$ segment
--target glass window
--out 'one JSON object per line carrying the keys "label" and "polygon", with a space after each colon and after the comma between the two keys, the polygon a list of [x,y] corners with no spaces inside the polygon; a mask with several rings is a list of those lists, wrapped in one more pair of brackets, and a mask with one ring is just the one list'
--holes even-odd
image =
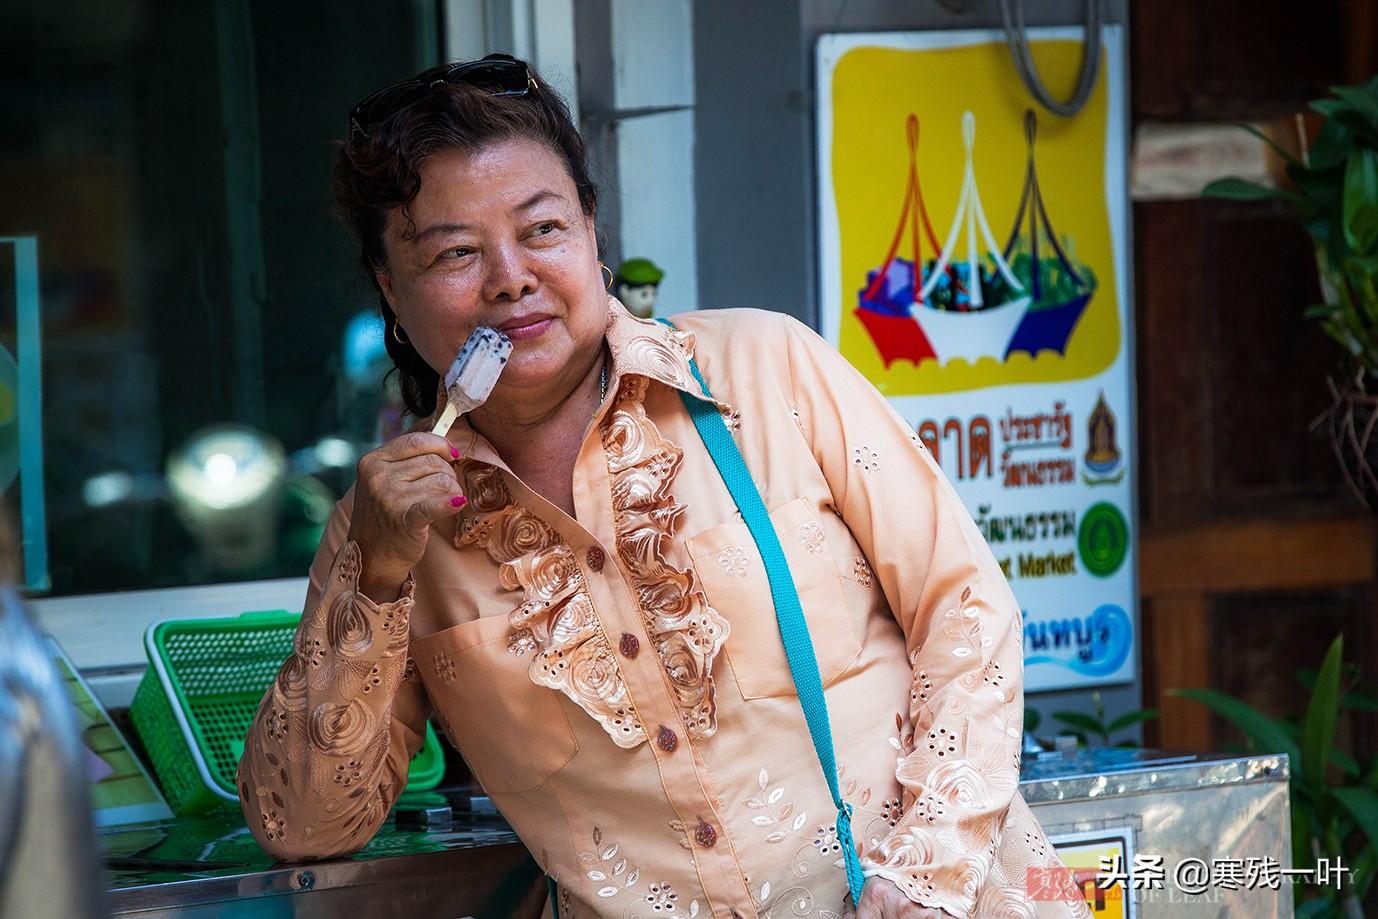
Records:
{"label": "glass window", "polygon": [[[355,458],[398,424],[397,401],[386,389],[376,295],[357,267],[357,248],[331,212],[328,176],[349,106],[365,93],[441,60],[437,3],[356,0],[303,4],[232,0],[203,3],[12,0],[0,6],[0,236],[36,235],[41,296],[43,457],[49,572],[54,595],[304,575],[330,508],[352,481]],[[14,270],[0,248],[0,297],[13,298]],[[0,343],[15,351],[13,322],[0,317]]]}

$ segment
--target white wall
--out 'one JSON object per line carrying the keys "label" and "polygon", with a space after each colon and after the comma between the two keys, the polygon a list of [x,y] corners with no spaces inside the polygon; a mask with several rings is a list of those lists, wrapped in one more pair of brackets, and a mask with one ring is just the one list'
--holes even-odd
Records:
{"label": "white wall", "polygon": [[[699,308],[693,156],[694,112],[687,110],[617,120],[617,165],[620,205],[620,248],[625,257],[648,257],[667,272],[659,290],[658,313],[665,314]],[[692,2],[688,0],[611,0],[615,108],[620,111],[654,106],[694,105]]]}
{"label": "white wall", "polygon": [[444,0],[446,29],[444,51],[447,60],[471,60],[493,51],[506,52],[531,63],[566,101],[576,122],[578,118],[573,0]]}

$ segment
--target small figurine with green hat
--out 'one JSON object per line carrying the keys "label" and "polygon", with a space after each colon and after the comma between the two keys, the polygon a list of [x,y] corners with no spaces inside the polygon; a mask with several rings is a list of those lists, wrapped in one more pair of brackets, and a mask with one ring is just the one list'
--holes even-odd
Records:
{"label": "small figurine with green hat", "polygon": [[659,282],[664,278],[664,272],[648,258],[636,257],[625,260],[615,274],[614,285],[617,296],[633,315],[646,319],[653,318]]}

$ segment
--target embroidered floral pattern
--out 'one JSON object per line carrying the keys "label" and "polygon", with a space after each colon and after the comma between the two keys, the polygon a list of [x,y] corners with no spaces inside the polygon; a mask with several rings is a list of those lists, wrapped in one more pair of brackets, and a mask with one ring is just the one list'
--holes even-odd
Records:
{"label": "embroidered floral pattern", "polygon": [[662,437],[646,414],[643,403],[648,381],[641,376],[624,380],[601,436],[610,474],[617,552],[636,590],[650,641],[670,678],[680,713],[691,737],[709,737],[717,730],[711,667],[730,631],[727,621],[707,603],[690,570],[675,568],[666,562],[663,553],[666,542],[672,538],[684,505],[677,504],[669,491],[682,460],[682,450]]}
{"label": "embroidered floral pattern", "polygon": [[819,554],[824,552],[826,547],[826,541],[824,532],[820,524],[815,521],[809,521],[799,526],[799,539],[807,551],[812,554]]}
{"label": "embroidered floral pattern", "polygon": [[853,576],[856,581],[868,588],[872,586],[873,580],[873,573],[871,568],[866,559],[861,556],[856,556],[854,560]]}
{"label": "embroidered floral pattern", "polygon": [[867,445],[864,444],[852,450],[852,464],[867,472],[873,472],[879,468],[879,458],[877,453]]}
{"label": "embroidered floral pattern", "polygon": [[455,678],[455,669],[453,661],[447,653],[441,651],[434,656],[433,665],[437,673],[446,684],[451,683]]}
{"label": "embroidered floral pattern", "polygon": [[[769,831],[763,840],[769,844],[792,843],[794,847],[790,868],[791,880],[806,880],[822,870],[838,870],[842,865],[842,848],[834,825],[815,825],[810,833],[807,812],[796,811],[793,802],[786,800],[787,788],[773,784],[767,769],[762,768],[758,775],[759,794],[753,794],[743,802],[747,808],[762,812],[750,818],[753,825]],[[768,880],[757,889],[748,876],[746,880],[756,910],[760,916],[816,917],[820,919],[840,919],[840,914],[823,908],[817,908],[813,891],[807,886],[796,884],[785,889],[774,890]],[[844,795],[850,798],[856,791],[857,782],[853,779],[848,784]],[[865,790],[862,800],[869,800],[869,789]],[[845,776],[845,767],[840,770],[840,780]]]}
{"label": "embroidered floral pattern", "polygon": [[594,886],[594,896],[605,901],[628,897],[651,908],[651,914],[674,919],[694,919],[699,915],[700,905],[697,899],[691,900],[683,911],[680,907],[680,897],[671,884],[663,880],[647,884],[643,892],[637,888],[642,872],[633,864],[621,845],[605,838],[600,827],[594,825],[591,836],[593,844],[592,851],[580,851],[577,857],[585,876]]}
{"label": "embroidered floral pattern", "polygon": [[743,548],[739,546],[730,546],[723,549],[717,556],[717,562],[726,574],[737,577],[746,577],[748,570],[749,560]]}
{"label": "embroidered floral pattern", "polygon": [[647,739],[633,708],[612,649],[600,628],[581,573],[572,550],[547,524],[512,501],[499,469],[467,461],[460,465],[471,506],[485,514],[470,520],[455,533],[458,548],[481,547],[499,564],[498,579],[503,588],[523,591],[524,601],[510,613],[509,651],[520,656],[534,654],[527,673],[534,683],[561,691],[598,722],[619,747],[632,748]]}

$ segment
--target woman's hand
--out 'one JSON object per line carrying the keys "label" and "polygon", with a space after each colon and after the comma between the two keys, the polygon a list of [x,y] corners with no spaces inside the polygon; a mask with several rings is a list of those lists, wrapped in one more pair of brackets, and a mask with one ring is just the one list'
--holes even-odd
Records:
{"label": "woman's hand", "polygon": [[467,499],[463,496],[453,462],[460,454],[445,438],[424,431],[403,435],[364,455],[358,462],[349,537],[359,545],[363,568],[360,577],[360,590],[376,603],[394,600],[411,569],[424,553],[431,523],[458,514]]}
{"label": "woman's hand", "polygon": [[945,910],[923,906],[912,901],[892,882],[880,877],[871,877],[866,880],[862,891],[860,905],[854,909],[849,896],[844,904],[843,919],[953,919],[952,915]]}

